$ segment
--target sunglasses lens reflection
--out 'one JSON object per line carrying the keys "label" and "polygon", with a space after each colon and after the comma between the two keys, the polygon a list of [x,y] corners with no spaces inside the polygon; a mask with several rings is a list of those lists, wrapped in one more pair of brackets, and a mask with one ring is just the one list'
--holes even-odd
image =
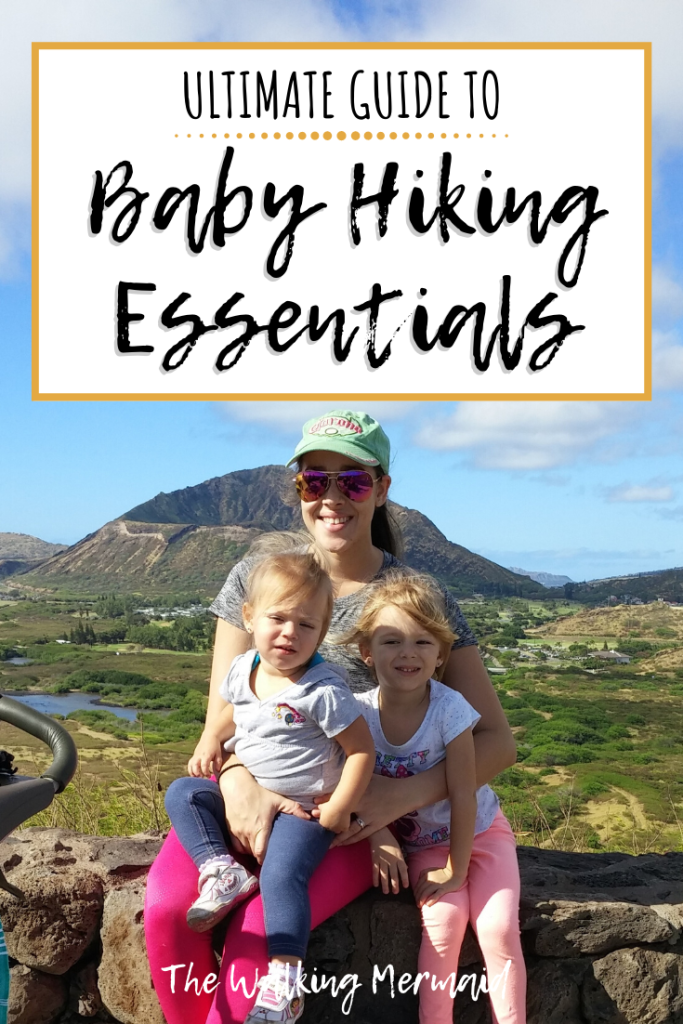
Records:
{"label": "sunglasses lens reflection", "polygon": [[309,502],[318,500],[326,494],[330,486],[331,478],[336,478],[338,490],[342,495],[350,500],[358,502],[367,500],[373,491],[374,479],[368,472],[352,470],[328,474],[322,471],[310,470],[305,470],[296,475],[295,481],[297,492],[302,501]]}
{"label": "sunglasses lens reflection", "polygon": [[301,499],[308,502],[317,500],[325,494],[329,487],[330,483],[330,479],[326,473],[310,470],[299,473],[296,478],[296,483],[297,491]]}
{"label": "sunglasses lens reflection", "polygon": [[367,499],[372,491],[373,485],[373,478],[367,473],[360,471],[353,471],[338,477],[337,482],[340,492],[351,500],[356,501],[363,501]]}

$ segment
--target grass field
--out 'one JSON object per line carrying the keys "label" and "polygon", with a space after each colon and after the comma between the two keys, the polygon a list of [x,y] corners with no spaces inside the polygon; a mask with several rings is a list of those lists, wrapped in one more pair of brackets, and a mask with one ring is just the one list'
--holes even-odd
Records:
{"label": "grass field", "polygon": [[[507,673],[493,678],[517,740],[520,761],[496,780],[495,786],[520,843],[576,850],[621,850],[632,852],[683,850],[683,642],[659,637],[662,648],[624,666],[605,666],[587,662],[515,663],[516,653],[509,651]],[[0,611],[0,644],[29,646],[39,657],[33,664],[18,667],[0,661],[0,688],[4,691],[69,687],[69,677],[105,679],[96,689],[107,701],[131,703],[146,693],[146,708],[175,707],[165,716],[144,713],[143,728],[104,711],[79,713],[65,722],[78,744],[80,771],[70,788],[32,824],[54,824],[100,834],[128,834],[149,828],[167,828],[162,793],[172,779],[182,773],[201,728],[200,720],[210,672],[210,655],[144,649],[131,644],[30,646],[67,633],[79,611],[45,601],[3,605]],[[580,637],[595,638],[585,609],[569,610],[589,623],[584,633],[562,636],[558,616],[568,614],[564,605],[551,610],[544,602],[499,602],[474,602],[464,607],[491,633],[526,616],[522,644],[548,641],[534,631],[541,616],[560,654]],[[0,724],[0,745],[14,753],[21,772],[34,775],[47,764],[48,755],[38,742]],[[632,610],[594,609],[595,617],[615,643],[633,634],[633,611],[645,622],[649,605]],[[656,607],[644,630],[655,635],[664,613]],[[106,680],[125,677],[118,689]],[[141,675],[152,688],[138,682]]]}

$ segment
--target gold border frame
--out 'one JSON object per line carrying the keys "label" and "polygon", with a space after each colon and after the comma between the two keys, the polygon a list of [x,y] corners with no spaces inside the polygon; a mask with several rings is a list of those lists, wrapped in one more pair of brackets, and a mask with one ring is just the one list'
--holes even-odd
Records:
{"label": "gold border frame", "polygon": [[213,393],[187,394],[57,394],[40,392],[38,375],[39,347],[39,263],[38,259],[39,229],[38,169],[39,163],[39,54],[41,50],[145,49],[188,50],[260,49],[431,50],[537,49],[642,50],[644,61],[644,259],[645,268],[644,291],[644,392],[629,394],[574,394],[556,393],[527,395],[458,393],[454,394],[316,394],[315,399],[333,402],[400,401],[649,401],[652,397],[652,117],[652,42],[600,43],[596,42],[442,43],[280,43],[161,43],[129,42],[125,43],[79,42],[70,43],[32,42],[32,353],[31,398],[37,401],[311,401],[311,394],[219,394]]}

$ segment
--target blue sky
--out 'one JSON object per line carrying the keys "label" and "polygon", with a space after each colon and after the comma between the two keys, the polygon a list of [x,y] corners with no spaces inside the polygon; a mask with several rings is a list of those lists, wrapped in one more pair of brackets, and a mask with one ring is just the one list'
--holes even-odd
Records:
{"label": "blue sky", "polygon": [[365,3],[252,0],[251,5],[205,0],[28,0],[4,10],[0,70],[0,132],[5,143],[0,163],[0,435],[3,453],[0,495],[0,532],[22,532],[69,544],[147,498],[239,468],[287,461],[302,421],[324,407],[311,403],[33,403],[30,398],[30,40],[523,40],[652,41],[654,68],[654,397],[651,403],[376,403],[369,409],[385,422],[395,449],[393,498],[428,514],[449,538],[506,565],[564,573],[577,580],[683,565],[683,76],[678,49],[680,12],[670,0],[575,0],[567,6],[532,0]]}

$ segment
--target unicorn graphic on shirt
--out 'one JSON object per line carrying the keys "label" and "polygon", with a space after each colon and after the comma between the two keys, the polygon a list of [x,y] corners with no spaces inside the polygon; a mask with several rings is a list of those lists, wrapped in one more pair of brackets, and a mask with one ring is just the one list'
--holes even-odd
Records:
{"label": "unicorn graphic on shirt", "polygon": [[276,705],[272,713],[272,716],[284,721],[288,725],[305,723],[306,719],[300,712],[286,703]]}

